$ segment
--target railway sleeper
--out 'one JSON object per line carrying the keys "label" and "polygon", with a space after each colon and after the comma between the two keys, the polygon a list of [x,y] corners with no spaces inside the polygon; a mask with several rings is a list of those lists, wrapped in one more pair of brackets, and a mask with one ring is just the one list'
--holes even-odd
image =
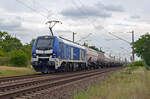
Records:
{"label": "railway sleeper", "polygon": [[[80,77],[72,77],[69,79],[66,78],[66,80],[62,79],[64,80],[56,81],[52,82],[54,83],[49,83],[38,85],[33,87],[27,88],[22,89],[10,92],[7,94],[7,93],[2,96],[0,96],[0,98],[3,97],[1,98],[6,97],[7,97],[11,95],[12,97],[16,97],[20,96],[24,94],[32,94],[34,90],[36,93],[37,91],[44,90],[44,89],[56,86],[62,84],[69,82],[71,82],[75,80],[81,79],[89,76],[86,75],[93,75],[96,73],[92,73],[92,74],[83,75]],[[42,88],[39,87],[43,86],[42,87]]]}

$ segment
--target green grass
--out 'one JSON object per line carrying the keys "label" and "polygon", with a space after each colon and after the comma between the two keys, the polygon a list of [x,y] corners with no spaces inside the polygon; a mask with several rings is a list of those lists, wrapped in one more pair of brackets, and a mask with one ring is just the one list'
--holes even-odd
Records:
{"label": "green grass", "polygon": [[143,67],[140,67],[136,68],[127,68],[121,71],[116,73],[112,73],[112,76],[107,79],[107,80],[102,83],[98,85],[92,86],[89,87],[86,92],[82,92],[82,91],[76,94],[73,98],[76,99],[150,99],[150,71],[149,71]]}
{"label": "green grass", "polygon": [[33,69],[29,68],[15,67],[1,66],[0,67],[0,77],[4,77],[13,76],[18,76],[22,75],[35,74],[36,73]]}

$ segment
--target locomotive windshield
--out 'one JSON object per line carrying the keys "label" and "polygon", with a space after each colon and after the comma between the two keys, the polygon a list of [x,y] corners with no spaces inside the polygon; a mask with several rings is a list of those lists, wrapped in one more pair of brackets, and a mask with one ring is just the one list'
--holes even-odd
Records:
{"label": "locomotive windshield", "polygon": [[53,42],[54,42],[53,38],[39,38],[37,41],[37,49],[42,50],[48,50],[53,48]]}

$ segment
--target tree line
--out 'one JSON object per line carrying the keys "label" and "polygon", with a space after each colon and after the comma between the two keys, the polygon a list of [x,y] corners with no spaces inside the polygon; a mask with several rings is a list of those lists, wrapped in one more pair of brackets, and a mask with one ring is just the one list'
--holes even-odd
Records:
{"label": "tree line", "polygon": [[[20,40],[16,37],[12,37],[8,32],[4,32],[0,31],[0,65],[4,65],[19,66],[28,66],[30,63],[31,58],[32,48],[34,41],[34,39],[27,44],[23,45]],[[141,36],[137,41],[133,43],[134,49],[134,53],[139,57],[149,66],[150,66],[150,35],[149,33],[145,33],[147,34]],[[82,45],[93,49],[97,51],[105,53],[100,49],[99,49],[94,46],[87,46],[89,45],[85,43]]]}
{"label": "tree line", "polygon": [[145,33],[147,34],[142,35],[137,41],[133,43],[134,49],[134,53],[139,57],[149,66],[150,66],[150,34],[149,33]]}
{"label": "tree line", "polygon": [[0,65],[4,65],[19,66],[28,66],[30,64],[31,54],[33,44],[34,40],[33,40],[28,44],[23,45],[20,40],[16,37],[12,37],[9,33],[8,35],[8,32],[4,32],[0,31]]}

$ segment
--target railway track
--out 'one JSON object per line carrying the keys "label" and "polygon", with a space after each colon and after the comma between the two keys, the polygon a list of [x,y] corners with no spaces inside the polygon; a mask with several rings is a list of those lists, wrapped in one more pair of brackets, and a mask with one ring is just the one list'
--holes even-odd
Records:
{"label": "railway track", "polygon": [[15,84],[19,82],[24,82],[27,81],[25,82],[30,81],[34,81],[38,79],[42,79],[43,77],[48,78],[46,77],[51,78],[55,78],[57,76],[58,77],[62,75],[64,76],[65,75],[70,75],[71,74],[72,75],[81,73],[86,72],[91,72],[89,71],[81,71],[77,72],[66,72],[60,73],[46,74],[36,74],[28,75],[18,76],[8,77],[4,77],[0,78],[0,85],[2,86],[3,85],[7,85],[15,83],[13,84]]}
{"label": "railway track", "polygon": [[[59,73],[45,74],[38,74],[24,75],[20,76],[6,77],[1,77],[0,80],[0,85],[5,84],[14,83],[15,82],[27,80],[32,80],[38,78],[39,80],[39,77],[44,77],[42,76],[47,77],[48,76],[49,78],[50,74],[52,76],[60,75],[64,74],[62,75],[67,74],[69,74],[69,72],[64,72],[66,73]],[[76,72],[72,72],[70,73],[74,73]]]}
{"label": "railway track", "polygon": [[[62,86],[68,83],[74,82],[80,80],[90,77],[96,76],[98,75],[102,75],[106,73],[120,69],[121,68],[105,68],[107,69],[102,69],[87,71],[77,72],[69,74],[70,73],[65,73],[61,75],[45,75],[34,78],[29,76],[29,79],[26,78],[26,76],[25,76],[25,80],[15,80],[14,82],[8,83],[3,84],[5,83],[0,84],[0,99],[12,99],[20,97],[21,98],[26,97],[33,96],[37,93],[40,93],[42,91],[55,88],[55,87]],[[24,79],[23,77],[20,79]]]}
{"label": "railway track", "polygon": [[44,75],[42,74],[32,74],[30,75],[17,76],[9,77],[4,77],[0,78],[0,84],[5,83],[9,83],[13,82],[17,80],[22,80],[26,79],[40,77]]}

